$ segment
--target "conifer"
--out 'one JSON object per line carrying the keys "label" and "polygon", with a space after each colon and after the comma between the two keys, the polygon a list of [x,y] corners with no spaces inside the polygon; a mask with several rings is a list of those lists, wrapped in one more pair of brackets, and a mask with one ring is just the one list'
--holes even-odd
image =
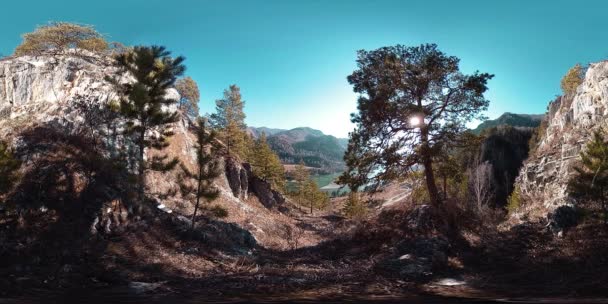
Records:
{"label": "conifer", "polygon": [[171,170],[178,163],[177,159],[168,160],[166,155],[160,156],[155,156],[150,159],[146,160],[145,155],[145,149],[149,148],[161,150],[168,146],[167,138],[174,134],[168,130],[167,125],[176,121],[178,117],[177,113],[167,110],[177,101],[166,97],[167,90],[173,87],[178,76],[184,73],[183,57],[172,58],[169,51],[161,46],[137,46],[128,52],[119,54],[116,58],[117,65],[121,70],[134,78],[134,82],[121,82],[119,78],[107,78],[116,88],[120,94],[119,112],[127,121],[125,133],[133,137],[138,148],[137,162],[138,178],[138,191],[140,200],[143,200],[145,184],[145,170],[166,171]]}
{"label": "conifer", "polygon": [[568,184],[568,189],[571,196],[585,202],[599,202],[604,218],[604,223],[608,225],[608,208],[606,200],[606,192],[608,189],[608,142],[605,141],[601,132],[594,132],[592,140],[586,145],[586,149],[580,153],[582,166],[575,167],[575,174],[570,180]]}
{"label": "conifer", "polygon": [[[199,209],[201,199],[211,202],[218,198],[219,191],[213,182],[221,173],[219,162],[213,157],[217,151],[216,142],[216,132],[207,128],[205,120],[199,117],[195,131],[197,140],[196,151],[197,159],[195,172],[191,172],[185,165],[180,164],[182,173],[180,175],[180,188],[182,197],[194,201],[195,205],[191,223],[191,230],[195,227],[197,213]],[[222,208],[216,207],[215,209],[219,210]],[[190,182],[192,179],[194,183]]]}

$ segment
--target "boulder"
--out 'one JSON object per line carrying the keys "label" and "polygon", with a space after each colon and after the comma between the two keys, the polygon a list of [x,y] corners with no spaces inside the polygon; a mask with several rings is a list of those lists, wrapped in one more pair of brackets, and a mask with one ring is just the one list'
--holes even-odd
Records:
{"label": "boulder", "polygon": [[417,231],[425,230],[429,230],[433,228],[433,216],[432,207],[429,205],[421,205],[416,207],[408,214],[407,214],[405,222],[408,228]]}
{"label": "boulder", "polygon": [[232,192],[235,197],[240,198],[243,189],[241,177],[241,167],[233,158],[228,158],[225,162],[225,174],[230,188]]}
{"label": "boulder", "polygon": [[575,207],[571,205],[564,205],[555,209],[555,211],[549,213],[547,217],[548,221],[547,228],[552,232],[560,235],[566,230],[577,225],[578,223],[578,213]]}

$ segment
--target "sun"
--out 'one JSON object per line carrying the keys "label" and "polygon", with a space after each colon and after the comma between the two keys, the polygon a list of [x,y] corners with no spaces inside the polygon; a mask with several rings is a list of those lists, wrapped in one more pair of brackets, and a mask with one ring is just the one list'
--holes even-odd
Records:
{"label": "sun", "polygon": [[416,126],[420,125],[421,121],[420,117],[416,116],[412,116],[409,120],[410,125],[412,126]]}

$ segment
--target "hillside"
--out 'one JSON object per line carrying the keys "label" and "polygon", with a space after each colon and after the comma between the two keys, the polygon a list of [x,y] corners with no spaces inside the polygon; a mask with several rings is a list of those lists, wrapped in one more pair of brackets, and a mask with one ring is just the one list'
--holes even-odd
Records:
{"label": "hillside", "polygon": [[279,156],[282,162],[286,164],[296,164],[303,160],[306,166],[317,168],[322,173],[329,173],[342,171],[344,167],[343,157],[348,139],[337,138],[330,135],[326,135],[321,131],[306,127],[295,128],[290,130],[274,129],[263,127],[259,128],[249,127],[247,132],[256,139],[261,133],[265,133],[271,147]]}
{"label": "hillside", "polygon": [[499,117],[495,119],[491,120],[487,120],[479,124],[476,128],[471,131],[476,134],[480,134],[484,130],[501,125],[505,125],[515,127],[538,127],[540,124],[545,114],[518,114],[506,112]]}

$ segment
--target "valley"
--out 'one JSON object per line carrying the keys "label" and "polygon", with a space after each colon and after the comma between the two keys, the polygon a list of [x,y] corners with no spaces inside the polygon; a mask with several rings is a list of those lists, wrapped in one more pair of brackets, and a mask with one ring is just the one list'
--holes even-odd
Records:
{"label": "valley", "polygon": [[[131,14],[148,16],[130,28],[117,17],[118,39],[165,42],[170,47],[112,41],[93,25],[53,21],[26,31],[10,55],[0,57],[0,303],[360,303],[608,303],[608,173],[608,62],[604,57],[587,64],[573,64],[561,76],[559,95],[544,103],[544,78],[555,81],[555,70],[543,60],[543,74],[513,59],[505,70],[505,56],[488,63],[494,52],[475,53],[452,43],[392,44],[389,30],[376,31],[372,26],[402,22],[404,18],[374,19],[377,13],[350,3],[348,9],[329,9],[330,3],[286,3],[272,15],[263,15],[277,6],[253,1],[260,7],[234,8],[232,3],[191,3],[179,9],[140,2]],[[328,26],[319,8],[328,8],[329,16],[369,23],[369,29],[348,28],[349,35],[330,35],[339,28]],[[220,22],[235,22],[233,27],[213,28],[220,36],[201,30],[202,17],[187,14],[204,9],[212,15],[223,12]],[[454,16],[421,14],[428,22],[446,25],[448,17],[461,20],[440,29],[469,28],[460,17],[467,14],[453,3],[448,7]],[[329,44],[317,35],[300,35],[303,44],[289,43],[294,35],[318,23],[331,39]],[[385,16],[415,8],[394,2],[382,2]],[[236,17],[243,12],[255,12],[265,22]],[[529,89],[528,73],[535,75],[534,91],[515,91],[515,86]],[[514,78],[510,71],[520,64],[530,69]],[[485,26],[488,32],[504,38],[502,27]],[[176,11],[172,18],[153,17],[171,9]],[[565,56],[544,57],[566,66]],[[301,61],[302,51],[321,54]],[[252,30],[264,32],[261,36],[237,35]],[[362,36],[375,36],[377,40],[360,43]],[[163,30],[141,30],[162,23]],[[189,58],[180,55],[192,44]],[[526,104],[533,96],[540,107]],[[210,57],[217,47],[224,55]],[[399,31],[398,40],[411,36]],[[271,128],[294,124],[292,129]]]}

